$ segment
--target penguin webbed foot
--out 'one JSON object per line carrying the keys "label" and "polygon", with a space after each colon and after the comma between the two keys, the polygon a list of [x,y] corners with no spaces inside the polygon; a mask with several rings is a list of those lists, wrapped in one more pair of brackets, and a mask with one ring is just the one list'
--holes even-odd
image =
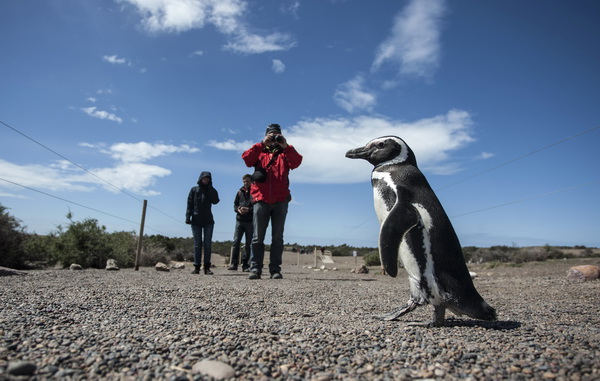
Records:
{"label": "penguin webbed foot", "polygon": [[411,299],[407,304],[388,313],[374,316],[377,319],[385,321],[396,321],[399,317],[404,315],[416,309],[419,305],[417,302]]}
{"label": "penguin webbed foot", "polygon": [[445,314],[446,308],[442,306],[434,306],[434,310],[432,320],[428,322],[413,322],[407,324],[410,326],[417,326],[429,328],[445,326]]}

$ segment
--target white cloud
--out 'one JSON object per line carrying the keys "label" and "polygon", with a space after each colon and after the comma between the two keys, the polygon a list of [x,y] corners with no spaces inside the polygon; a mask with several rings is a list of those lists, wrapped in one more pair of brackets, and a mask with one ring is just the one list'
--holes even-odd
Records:
{"label": "white cloud", "polygon": [[479,155],[479,159],[485,160],[495,156],[495,155],[496,154],[487,152],[483,152]]}
{"label": "white cloud", "polygon": [[295,45],[292,38],[288,35],[278,33],[262,36],[252,32],[245,23],[244,18],[248,5],[245,0],[117,0],[134,5],[142,16],[142,26],[151,33],[173,32],[178,33],[194,29],[201,29],[208,23],[214,25],[220,33],[224,34],[231,40],[225,45],[225,49],[240,53],[252,54],[289,49]]}
{"label": "white cloud", "polygon": [[295,46],[295,42],[288,34],[274,33],[266,36],[262,36],[255,34],[243,32],[234,36],[232,41],[224,46],[224,50],[231,50],[235,52],[249,54],[258,54],[267,52],[287,50]]}
{"label": "white cloud", "polygon": [[103,56],[103,60],[112,64],[117,64],[131,66],[131,62],[128,60],[124,58],[120,58],[116,55],[111,55],[113,56]]}
{"label": "white cloud", "polygon": [[193,52],[189,55],[194,56],[201,56],[205,53],[201,50],[198,50]]}
{"label": "white cloud", "polygon": [[279,74],[284,72],[286,67],[284,63],[280,60],[276,59],[273,59],[272,62],[272,69],[275,73]]}
{"label": "white cloud", "polygon": [[101,151],[110,155],[110,156],[119,161],[125,163],[141,163],[153,158],[173,153],[194,153],[199,151],[197,147],[192,147],[186,144],[178,146],[156,143],[139,142],[137,143],[118,143],[111,145],[108,149],[104,149]]}
{"label": "white cloud", "polygon": [[237,142],[231,139],[222,142],[218,142],[211,139],[206,145],[217,149],[229,151],[233,151],[242,152],[246,150],[256,142],[249,141]]}
{"label": "white cloud", "polygon": [[113,121],[118,123],[122,123],[122,119],[116,115],[112,113],[110,113],[106,111],[99,110],[94,106],[95,107],[82,108],[81,110],[83,111],[90,116],[96,118],[100,119]]}
{"label": "white cloud", "polygon": [[[147,196],[160,194],[150,189],[155,183],[157,178],[167,176],[172,173],[169,169],[145,163],[147,160],[174,153],[196,153],[200,149],[184,144],[179,146],[156,143],[139,142],[137,143],[117,143],[107,147],[103,144],[80,143],[79,146],[96,150],[109,156],[117,161],[116,165],[108,167],[88,169],[93,175],[84,171],[64,159],[47,164],[36,164],[20,165],[8,162],[0,159],[0,178],[6,178],[17,184],[39,190],[52,191],[92,191],[98,185],[112,192],[120,192],[115,187]],[[0,186],[10,189],[17,189],[18,185],[2,182]]]}
{"label": "white cloud", "polygon": [[370,112],[376,103],[376,96],[372,93],[364,89],[364,77],[361,75],[357,75],[356,77],[349,81],[338,86],[334,94],[334,100],[342,108],[351,113],[355,111],[366,110]]}
{"label": "white cloud", "polygon": [[[460,110],[451,110],[445,114],[410,122],[389,119],[384,117],[362,116],[351,118],[318,118],[302,121],[282,131],[288,142],[294,146],[303,157],[303,164],[292,173],[293,181],[309,183],[352,183],[368,181],[372,167],[367,161],[346,159],[345,153],[350,149],[362,146],[374,138],[386,135],[395,135],[403,138],[414,151],[421,169],[432,173],[441,174],[453,173],[460,169],[450,158],[451,152],[457,150],[474,141],[471,135],[471,117],[468,112]],[[236,142],[232,140],[220,143],[212,141],[209,145],[218,149],[244,151],[251,146],[254,142]]]}
{"label": "white cloud", "polygon": [[441,18],[445,11],[445,0],[413,0],[396,16],[390,36],[378,47],[372,68],[377,71],[385,62],[398,66],[399,75],[429,78],[439,65],[440,47],[439,36],[440,38]]}

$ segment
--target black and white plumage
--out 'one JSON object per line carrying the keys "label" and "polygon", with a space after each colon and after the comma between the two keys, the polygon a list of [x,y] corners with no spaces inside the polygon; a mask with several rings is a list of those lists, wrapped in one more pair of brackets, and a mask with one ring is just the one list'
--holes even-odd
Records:
{"label": "black and white plumage", "polygon": [[464,314],[476,319],[487,320],[496,320],[496,311],[485,302],[475,288],[464,260],[460,243],[452,225],[441,204],[422,172],[418,169],[414,153],[403,140],[395,136],[384,136],[370,141],[363,147],[350,150],[346,153],[346,157],[354,159],[364,159],[374,165],[371,178],[374,194],[374,206],[380,223],[379,248],[381,262],[387,274],[396,277],[398,270],[398,255],[408,274],[411,295],[408,304],[378,318],[385,320],[393,320],[413,310],[419,305],[430,304],[434,306],[434,311],[432,325],[443,325],[446,309],[458,314]]}

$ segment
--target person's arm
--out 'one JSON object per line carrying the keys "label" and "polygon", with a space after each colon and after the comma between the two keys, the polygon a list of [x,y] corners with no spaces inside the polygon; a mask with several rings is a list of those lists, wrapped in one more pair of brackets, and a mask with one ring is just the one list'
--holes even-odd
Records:
{"label": "person's arm", "polygon": [[191,218],[193,213],[194,197],[194,188],[192,188],[189,193],[188,196],[187,200],[186,219],[186,224],[191,224]]}
{"label": "person's arm", "polygon": [[289,145],[283,150],[283,152],[288,163],[290,169],[294,169],[300,166],[301,163],[303,158],[295,149],[293,146]]}
{"label": "person's arm", "polygon": [[251,167],[254,166],[259,159],[259,157],[265,146],[262,142],[261,142],[254,144],[251,148],[247,150],[242,154],[242,158],[247,166],[247,167]]}

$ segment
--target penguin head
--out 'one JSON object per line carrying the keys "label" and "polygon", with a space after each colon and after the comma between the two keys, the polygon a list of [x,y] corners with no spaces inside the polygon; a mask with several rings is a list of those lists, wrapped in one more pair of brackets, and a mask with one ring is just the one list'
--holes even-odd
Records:
{"label": "penguin head", "polygon": [[348,150],[345,156],[352,159],[365,159],[376,167],[399,164],[409,164],[417,166],[415,155],[408,145],[400,138],[396,136],[383,136],[370,141],[363,147]]}

